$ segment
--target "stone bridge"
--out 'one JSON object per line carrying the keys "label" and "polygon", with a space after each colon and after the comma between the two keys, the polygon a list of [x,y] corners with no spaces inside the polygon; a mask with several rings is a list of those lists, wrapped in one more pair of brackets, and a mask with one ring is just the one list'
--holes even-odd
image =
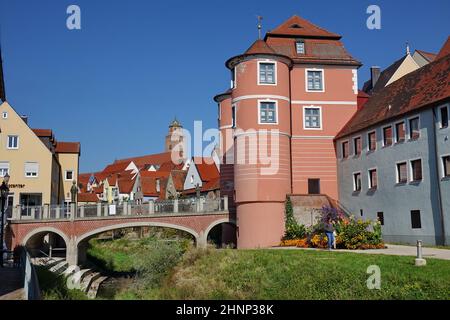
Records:
{"label": "stone bridge", "polygon": [[[12,219],[8,220],[7,239],[11,249],[21,244],[28,247],[48,236],[47,242],[51,242],[58,238],[59,244],[66,247],[66,259],[71,266],[85,262],[87,245],[90,239],[102,233],[113,230],[138,227],[165,227],[184,231],[192,235],[198,247],[206,247],[208,235],[215,226],[235,224],[234,219],[230,217],[228,210],[228,202],[226,197],[214,202],[203,202],[184,200],[184,204],[177,201],[151,202],[147,204],[137,205],[125,204],[121,206],[115,206],[98,204],[94,206],[53,207],[19,208],[14,208]],[[227,228],[228,232],[233,229]]]}

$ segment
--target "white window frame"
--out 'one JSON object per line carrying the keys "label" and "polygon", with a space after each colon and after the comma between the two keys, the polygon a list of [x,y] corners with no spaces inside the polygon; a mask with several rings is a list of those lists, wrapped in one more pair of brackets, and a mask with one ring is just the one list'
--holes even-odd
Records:
{"label": "white window frame", "polygon": [[[266,60],[258,60],[257,63],[257,84],[260,86],[276,86],[277,84],[278,77],[277,74],[277,61],[268,59]],[[260,65],[263,64],[274,64],[274,83],[261,83],[260,80]]]}
{"label": "white window frame", "polygon": [[[393,136],[394,144],[403,143],[407,141],[408,139],[407,121],[403,119],[404,120],[399,121],[394,123],[393,128],[394,138]],[[397,136],[398,134],[397,129],[397,125],[401,123],[404,123],[405,135],[404,140],[401,142],[398,141]]]}
{"label": "white window frame", "polygon": [[[75,170],[65,170],[65,172],[64,177],[65,181],[73,181],[75,179],[74,176]],[[72,172],[72,179],[67,179],[67,174],[68,172]]]}
{"label": "white window frame", "polygon": [[[450,116],[449,111],[450,113],[450,107],[447,105],[443,105],[445,106],[441,106],[437,109],[439,109],[439,128],[441,129],[445,129],[449,127],[450,126]],[[441,110],[443,109],[447,109],[447,116],[449,119],[447,119],[449,124],[447,127],[443,127],[442,111]]]}
{"label": "white window frame", "polygon": [[[304,40],[300,39],[296,39],[295,44],[296,54],[300,55],[301,54],[306,54],[306,45]],[[297,44],[299,43],[303,43],[303,52],[298,52],[298,48]]]}
{"label": "white window frame", "polygon": [[[279,121],[277,120],[279,119],[278,112],[278,102],[277,100],[267,99],[261,99],[256,101],[258,101],[258,124],[261,125],[278,125]],[[264,102],[274,103],[275,105],[275,122],[261,122],[261,103],[265,103]]]}
{"label": "white window frame", "polygon": [[[382,139],[382,143],[383,147],[390,147],[394,145],[394,139],[395,141],[394,132],[395,130],[392,124],[384,126],[381,129]],[[391,137],[392,141],[391,145],[386,145],[385,142],[385,134],[384,129],[386,129],[387,128],[391,128],[391,132],[392,136]]]}
{"label": "white window frame", "polygon": [[[368,186],[369,190],[378,190],[380,185],[379,176],[379,172],[377,167],[372,167],[374,168],[369,168],[367,172],[368,174]],[[370,173],[372,171],[374,171],[375,169],[377,176],[377,184],[376,188],[372,187],[372,181]]]}
{"label": "white window frame", "polygon": [[[340,147],[341,151],[341,159],[344,160],[349,158],[351,154],[350,143],[351,142],[347,139],[348,140],[342,140],[340,143],[341,149]],[[347,143],[348,145],[348,153],[347,157],[344,157],[344,143]]]}
{"label": "white window frame", "polygon": [[[303,129],[305,130],[322,131],[323,129],[323,117],[322,106],[311,105],[307,106],[303,106]],[[317,109],[319,110],[320,126],[319,128],[314,128],[306,127],[306,109]]]}
{"label": "white window frame", "polygon": [[[407,133],[408,141],[414,141],[418,140],[422,137],[421,126],[421,119],[420,114],[419,114],[407,118]],[[414,118],[418,118],[419,136],[419,138],[414,140],[411,137],[410,119],[411,120],[416,119]]]}
{"label": "white window frame", "polygon": [[[360,192],[362,191],[363,181],[362,177],[362,172],[360,171],[356,171],[358,172],[354,172],[352,173],[353,187],[353,192]],[[355,177],[358,173],[360,175],[361,183],[361,190],[357,190],[356,187],[356,182]]]}
{"label": "white window frame", "polygon": [[[357,135],[359,136],[354,136],[352,139],[352,149],[353,147],[352,152],[353,156],[357,157],[361,155],[363,151],[363,139],[361,135]],[[356,152],[356,145],[355,143],[357,138],[360,138],[361,144],[361,153],[358,155]]]}
{"label": "white window frame", "polygon": [[446,157],[450,157],[450,154],[444,154],[442,155],[441,156],[441,178],[450,178],[447,176],[445,176],[445,169],[444,158]]}
{"label": "white window frame", "polygon": [[[306,92],[312,92],[321,93],[325,92],[325,74],[324,69],[316,68],[306,68],[305,71],[305,88]],[[310,90],[308,87],[308,73],[309,71],[320,72],[322,72],[322,90]]]}
{"label": "white window frame", "polygon": [[[8,170],[6,172],[8,175],[10,172],[10,163],[7,161],[0,161],[2,171],[4,169]],[[0,177],[2,178],[7,174],[2,174],[0,170]]]}
{"label": "white window frame", "polygon": [[[411,183],[418,182],[423,182],[424,180],[423,162],[423,159],[419,157],[419,158],[410,159],[409,161],[408,170],[409,180],[407,180]],[[421,167],[422,179],[420,180],[413,180],[414,176],[413,173],[412,162],[419,160],[421,161]]]}
{"label": "white window frame", "polygon": [[[397,161],[395,164],[396,180],[396,184],[404,184],[408,183],[409,179],[409,173],[408,164],[408,160],[403,160],[401,161]],[[400,182],[399,178],[400,178],[398,167],[399,164],[406,164],[406,173],[407,177],[406,178],[406,182]]]}
{"label": "white window frame", "polygon": [[2,114],[2,119],[8,119],[8,112],[7,111],[3,111]]}
{"label": "white window frame", "polygon": [[[375,130],[371,130],[366,133],[366,135],[367,149],[366,147],[367,152],[373,152],[377,151],[378,147],[377,142],[377,131]],[[369,135],[372,133],[375,133],[375,148],[374,150],[370,150],[370,139]]]}
{"label": "white window frame", "polygon": [[[38,178],[39,176],[39,171],[40,167],[38,162],[28,161],[27,160],[24,164],[24,174],[25,178]],[[27,175],[26,165],[28,164],[37,164],[37,169],[35,177],[34,175]]]}
{"label": "white window frame", "polygon": [[[7,138],[7,142],[6,140],[7,145],[7,149],[12,150],[18,150],[20,145],[20,139],[19,135],[8,135]],[[9,145],[9,141],[10,137],[17,137],[17,146],[15,147],[10,147]]]}

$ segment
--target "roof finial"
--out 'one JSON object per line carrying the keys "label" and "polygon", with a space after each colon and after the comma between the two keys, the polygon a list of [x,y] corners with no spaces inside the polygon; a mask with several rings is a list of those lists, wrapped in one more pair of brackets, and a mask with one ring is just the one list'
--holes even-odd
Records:
{"label": "roof finial", "polygon": [[410,48],[408,40],[406,43],[406,54],[409,55],[410,55]]}
{"label": "roof finial", "polygon": [[257,17],[258,21],[258,26],[257,24],[258,32],[258,39],[261,40],[261,35],[262,23],[263,17],[258,15]]}

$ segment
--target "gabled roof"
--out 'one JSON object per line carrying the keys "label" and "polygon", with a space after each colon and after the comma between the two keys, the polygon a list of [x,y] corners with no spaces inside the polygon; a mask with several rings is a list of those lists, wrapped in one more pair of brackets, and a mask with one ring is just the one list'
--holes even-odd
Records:
{"label": "gabled roof", "polygon": [[402,64],[406,59],[409,55],[406,55],[396,61],[380,73],[380,76],[375,85],[375,87],[372,87],[372,83],[371,79],[370,79],[364,83],[363,87],[363,91],[367,93],[374,93],[384,88],[389,81]]}
{"label": "gabled roof", "polygon": [[314,24],[307,20],[296,15],[294,15],[276,28],[273,30],[266,33],[266,39],[270,36],[274,37],[278,36],[299,37],[325,38],[329,38],[338,40],[342,38],[340,35],[330,32]]}
{"label": "gabled roof", "polygon": [[120,178],[118,181],[119,192],[122,193],[126,193],[128,194],[132,192],[135,182],[134,180],[127,178]]}
{"label": "gabled roof", "polygon": [[194,157],[193,160],[193,164],[195,164],[199,174],[202,181],[209,181],[214,179],[220,176],[220,174],[214,161],[213,158],[208,158]]}
{"label": "gabled roof", "polygon": [[141,177],[141,187],[143,195],[149,197],[157,197],[160,195],[159,194],[156,190],[156,179],[153,177]]}
{"label": "gabled roof", "polygon": [[187,173],[186,171],[176,170],[175,170],[171,172],[172,179],[174,186],[177,191],[182,191],[184,187],[184,183]]}
{"label": "gabled roof", "polygon": [[336,139],[341,138],[368,128],[375,125],[423,108],[432,106],[450,100],[450,54],[446,54],[448,55],[404,76],[373,95],[364,106],[357,112],[336,137]]}
{"label": "gabled roof", "polygon": [[417,54],[418,53],[425,59],[429,62],[433,62],[435,59],[437,55],[438,54],[426,52],[421,50],[416,50]]}
{"label": "gabled roof", "polygon": [[79,154],[81,151],[80,143],[78,142],[57,142],[56,148],[55,151],[57,153],[68,153]]}

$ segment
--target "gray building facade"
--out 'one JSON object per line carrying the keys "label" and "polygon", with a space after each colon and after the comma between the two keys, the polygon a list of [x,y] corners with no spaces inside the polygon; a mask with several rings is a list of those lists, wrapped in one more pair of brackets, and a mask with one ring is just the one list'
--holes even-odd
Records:
{"label": "gray building facade", "polygon": [[[338,175],[339,201],[352,213],[365,219],[378,219],[382,221],[383,236],[386,242],[415,244],[417,240],[422,240],[427,244],[450,244],[450,184],[448,156],[450,152],[450,130],[448,124],[448,116],[450,109],[447,103],[427,108],[422,108],[395,118],[388,118],[384,121],[336,140],[336,149],[338,157]],[[377,144],[375,150],[369,146],[371,140]]]}

